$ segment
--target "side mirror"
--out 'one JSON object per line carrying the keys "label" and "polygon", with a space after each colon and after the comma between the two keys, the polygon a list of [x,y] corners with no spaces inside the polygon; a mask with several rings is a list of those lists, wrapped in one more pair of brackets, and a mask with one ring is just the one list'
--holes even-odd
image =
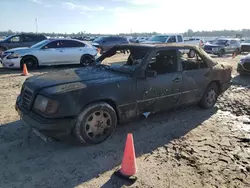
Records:
{"label": "side mirror", "polygon": [[145,76],[148,77],[156,77],[157,76],[157,72],[152,70],[146,70],[145,72]]}

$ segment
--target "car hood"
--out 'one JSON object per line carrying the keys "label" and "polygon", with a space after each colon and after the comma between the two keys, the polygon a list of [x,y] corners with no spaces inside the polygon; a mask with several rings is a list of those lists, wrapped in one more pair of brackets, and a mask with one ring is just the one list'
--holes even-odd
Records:
{"label": "car hood", "polygon": [[242,58],[240,59],[243,60],[250,60],[250,52],[249,54],[245,56]]}
{"label": "car hood", "polygon": [[144,41],[141,43],[148,44],[160,44],[164,42],[156,41]]}
{"label": "car hood", "polygon": [[105,70],[99,67],[87,67],[85,68],[70,69],[56,72],[52,72],[41,75],[31,77],[26,80],[25,84],[29,87],[34,90],[37,90],[55,86],[64,85],[69,85],[75,83],[82,83],[86,84],[88,82],[93,82],[97,83],[104,82],[111,79],[115,81],[118,79],[123,77],[124,79],[128,75],[117,72],[110,70]]}
{"label": "car hood", "polygon": [[18,47],[20,48],[15,48],[4,51],[8,53],[9,52],[22,52],[31,50],[31,48],[27,47]]}
{"label": "car hood", "polygon": [[204,48],[205,47],[213,47],[211,48],[220,47],[225,47],[223,45],[209,44],[205,44]]}

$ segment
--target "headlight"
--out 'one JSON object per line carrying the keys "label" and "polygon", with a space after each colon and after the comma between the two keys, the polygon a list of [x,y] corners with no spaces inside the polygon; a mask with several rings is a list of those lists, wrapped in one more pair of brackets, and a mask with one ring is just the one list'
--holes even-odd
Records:
{"label": "headlight", "polygon": [[12,53],[11,55],[7,56],[7,59],[13,59],[21,57],[20,54],[16,53]]}
{"label": "headlight", "polygon": [[55,113],[57,111],[58,107],[58,102],[53,100],[51,100],[41,95],[38,95],[35,100],[33,108],[44,113],[51,114]]}
{"label": "headlight", "polygon": [[239,62],[240,65],[241,63],[241,66],[244,62],[242,58]]}

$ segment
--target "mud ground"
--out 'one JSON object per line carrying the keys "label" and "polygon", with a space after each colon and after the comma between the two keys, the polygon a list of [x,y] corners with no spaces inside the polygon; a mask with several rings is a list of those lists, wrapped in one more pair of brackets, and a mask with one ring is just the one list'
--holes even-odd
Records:
{"label": "mud ground", "polygon": [[[203,110],[195,106],[173,112],[156,115],[124,125],[118,127],[113,136],[104,143],[94,146],[85,147],[73,145],[69,142],[52,142],[46,143],[34,134],[20,121],[14,109],[15,100],[26,77],[20,76],[20,70],[7,70],[0,67],[0,171],[0,188],[16,188],[51,187],[56,188],[71,187],[96,188],[100,187],[104,188],[119,187],[148,188],[153,187],[161,188],[217,187],[222,188],[226,187],[233,188],[250,187],[250,77],[240,77],[235,71],[240,55],[234,59],[230,57],[218,58],[218,62],[227,63],[233,66],[233,86],[220,97],[214,109]],[[132,185],[112,175],[114,171],[121,163],[126,135],[129,131],[133,133],[137,158],[138,174],[137,172],[138,181]],[[30,73],[34,75],[69,67],[54,67],[52,68],[43,68]]]}

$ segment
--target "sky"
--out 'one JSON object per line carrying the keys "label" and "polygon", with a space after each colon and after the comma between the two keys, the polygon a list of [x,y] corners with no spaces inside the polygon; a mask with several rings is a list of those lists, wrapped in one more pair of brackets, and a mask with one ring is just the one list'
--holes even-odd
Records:
{"label": "sky", "polygon": [[208,30],[237,29],[250,28],[248,17],[250,5],[250,0],[239,0],[235,1],[219,0],[132,0],[0,0],[0,31],[5,31],[9,30],[27,32],[36,32],[36,24],[35,19],[37,19],[38,32],[73,33],[81,32],[92,33],[112,34],[121,33],[140,32],[178,33],[184,32],[190,29],[195,31]]}

